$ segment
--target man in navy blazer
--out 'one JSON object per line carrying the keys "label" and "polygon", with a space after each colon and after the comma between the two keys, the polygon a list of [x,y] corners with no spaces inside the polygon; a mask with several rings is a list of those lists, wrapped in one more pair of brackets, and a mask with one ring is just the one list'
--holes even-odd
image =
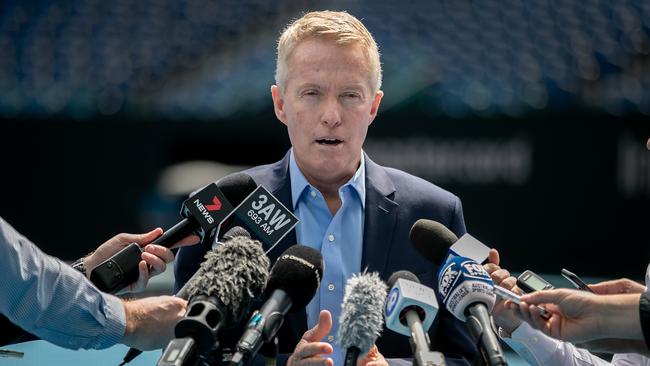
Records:
{"label": "man in navy blazer", "polygon": [[[359,20],[344,12],[321,11],[308,13],[288,26],[279,38],[276,83],[271,89],[276,117],[287,126],[292,148],[282,160],[273,164],[256,167],[246,171],[258,184],[264,186],[301,219],[295,231],[286,236],[269,255],[272,262],[289,246],[299,243],[320,249],[326,263],[322,286],[305,311],[290,314],[278,334],[280,352],[290,354],[286,363],[291,366],[338,366],[344,351],[336,348],[335,338],[338,319],[342,297],[342,284],[353,274],[366,269],[378,272],[385,281],[395,271],[408,270],[416,274],[425,285],[435,289],[437,268],[418,254],[409,243],[409,230],[416,220],[426,218],[441,222],[459,236],[466,232],[460,200],[452,194],[428,182],[398,170],[377,165],[361,150],[368,128],[374,119],[383,96],[378,48],[372,36]],[[449,358],[472,360],[477,350],[464,325],[441,308],[429,332],[433,349],[444,353]],[[407,338],[385,329],[372,351],[359,360],[359,365],[387,366],[388,360],[413,357]],[[181,249],[177,255],[175,267],[177,289],[196,271],[210,245],[205,244]]]}

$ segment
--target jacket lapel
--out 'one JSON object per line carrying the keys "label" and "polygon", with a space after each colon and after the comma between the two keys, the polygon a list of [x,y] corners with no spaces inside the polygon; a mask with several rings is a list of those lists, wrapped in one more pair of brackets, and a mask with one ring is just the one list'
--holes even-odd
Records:
{"label": "jacket lapel", "polygon": [[361,270],[368,268],[369,271],[376,271],[381,274],[385,271],[388,255],[393,238],[393,234],[396,222],[398,204],[393,200],[395,191],[395,187],[383,167],[376,164],[365,155],[366,167],[366,196],[363,243],[362,262]]}

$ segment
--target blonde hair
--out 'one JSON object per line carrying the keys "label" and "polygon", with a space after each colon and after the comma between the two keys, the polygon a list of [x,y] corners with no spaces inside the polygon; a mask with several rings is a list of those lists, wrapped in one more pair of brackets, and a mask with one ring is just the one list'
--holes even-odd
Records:
{"label": "blonde hair", "polygon": [[370,84],[374,93],[380,89],[382,80],[382,74],[378,47],[373,37],[364,25],[356,18],[346,12],[320,11],[316,12],[310,12],[295,20],[284,29],[278,41],[275,81],[282,91],[286,85],[287,77],[287,63],[295,47],[303,40],[316,38],[329,39],[341,45],[354,44],[359,44],[366,55],[370,73]]}

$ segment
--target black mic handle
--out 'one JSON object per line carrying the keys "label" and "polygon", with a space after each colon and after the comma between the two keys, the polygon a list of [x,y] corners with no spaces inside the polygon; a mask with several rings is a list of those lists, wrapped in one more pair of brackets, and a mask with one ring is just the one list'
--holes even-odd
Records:
{"label": "black mic handle", "polygon": [[279,352],[279,346],[278,342],[277,337],[273,337],[271,340],[263,344],[258,353],[264,357],[265,363],[266,366],[277,366],[277,359]]}
{"label": "black mic handle", "polygon": [[138,279],[139,275],[138,265],[141,259],[142,250],[139,244],[132,243],[102,263],[91,271],[90,277],[90,281],[100,290],[107,293],[115,293]]}
{"label": "black mic handle", "polygon": [[347,348],[344,361],[344,366],[356,366],[358,358],[360,354],[360,350],[357,346],[352,346]]}
{"label": "black mic handle", "polygon": [[486,365],[491,366],[508,366],[507,362],[494,330],[491,326],[492,323],[488,309],[483,303],[475,303],[468,306],[466,310],[466,323],[472,336],[477,339],[478,347]]}
{"label": "black mic handle", "polygon": [[171,340],[165,349],[156,366],[193,366],[198,364],[198,356],[196,350],[196,345],[194,341],[191,337],[187,337],[183,338],[179,338]]}
{"label": "black mic handle", "polygon": [[[104,292],[111,293],[115,293],[138,279],[139,275],[138,265],[141,259],[142,250],[139,244],[132,243],[95,268],[91,272],[90,279],[97,288]],[[162,235],[151,243],[169,247],[194,232],[194,226],[192,220],[185,218],[169,229]]]}
{"label": "black mic handle", "polygon": [[172,227],[166,230],[162,235],[150,243],[155,244],[167,247],[168,248],[182,239],[192,234],[201,227],[193,219],[185,218]]}
{"label": "black mic handle", "polygon": [[130,348],[126,354],[123,359],[123,362],[119,365],[121,366],[125,365],[130,362],[141,354],[143,351],[140,350],[135,348]]}

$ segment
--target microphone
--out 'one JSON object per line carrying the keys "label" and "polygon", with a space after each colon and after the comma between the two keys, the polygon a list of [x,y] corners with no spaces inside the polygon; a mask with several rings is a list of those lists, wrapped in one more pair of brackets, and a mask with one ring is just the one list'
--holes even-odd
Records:
{"label": "microphone", "polygon": [[356,366],[359,355],[367,353],[380,335],[383,325],[383,308],[387,293],[387,286],[381,280],[376,272],[363,274],[355,275],[347,281],[344,294],[337,338],[341,347],[346,350],[344,366]]}
{"label": "microphone", "polygon": [[412,227],[409,235],[411,243],[421,255],[430,261],[435,264],[440,265],[453,256],[460,256],[469,258],[479,263],[483,263],[489,257],[490,248],[479,241],[469,234],[464,234],[460,239],[451,231],[448,228],[436,221],[425,219],[419,219]]}
{"label": "microphone", "polygon": [[411,338],[410,343],[414,358],[413,364],[419,366],[442,366],[446,365],[444,357],[441,353],[430,351],[430,341],[427,332],[431,326],[438,311],[438,304],[434,290],[421,284],[418,278],[410,271],[399,271],[392,274],[388,281],[388,285],[391,289],[386,300],[384,316],[387,328]]}
{"label": "microphone", "polygon": [[458,319],[465,322],[472,336],[477,339],[478,347],[483,358],[484,364],[492,366],[507,365],[506,359],[499,343],[491,320],[490,313],[496,301],[496,296],[493,290],[494,286],[490,277],[481,264],[469,258],[457,256],[450,258],[440,269],[438,276],[438,282],[440,300],[449,311]]}
{"label": "microphone", "polygon": [[236,346],[234,353],[228,365],[233,366],[240,366],[249,363],[256,355],[264,343],[272,341],[283,323],[284,317],[289,311],[296,312],[305,307],[313,297],[320,284],[323,273],[323,260],[319,251],[311,247],[300,245],[294,245],[289,248],[281,255],[273,266],[266,287],[267,300],[259,310],[253,313],[244,332]]}
{"label": "microphone", "polygon": [[[190,289],[195,287],[195,283],[206,276],[206,271],[201,267],[196,272],[174,296],[187,300],[189,297],[189,293]],[[236,237],[243,237],[250,240],[250,234],[244,229],[238,226],[235,226],[226,233],[223,238],[226,243]],[[126,355],[124,356],[123,361],[120,366],[127,364],[140,355],[142,351],[135,348],[130,348]],[[214,258],[217,254],[215,250],[218,247],[214,247],[210,252],[206,253],[206,263],[208,258]],[[171,341],[178,343],[177,347],[185,347],[187,344],[182,344],[176,340]]]}
{"label": "microphone", "polygon": [[206,260],[200,265],[201,276],[190,281],[187,292],[190,299],[187,314],[175,325],[175,339],[171,341],[158,362],[159,366],[173,365],[177,366],[190,364],[198,357],[219,348],[218,335],[224,328],[237,325],[246,312],[249,303],[262,294],[268,275],[269,260],[264,254],[259,242],[243,236],[236,236],[206,254]]}
{"label": "microphone", "polygon": [[[220,224],[234,209],[231,203],[238,203],[256,189],[257,185],[251,177],[244,173],[238,173],[220,180],[218,184],[212,183],[191,196],[183,202],[180,214],[183,219],[151,243],[168,247],[191,234],[199,235],[201,241],[207,236],[214,235]],[[138,264],[141,260],[142,248],[136,243],[132,243],[102,263],[91,271],[90,280],[101,292],[114,293],[136,281],[139,275]]]}

